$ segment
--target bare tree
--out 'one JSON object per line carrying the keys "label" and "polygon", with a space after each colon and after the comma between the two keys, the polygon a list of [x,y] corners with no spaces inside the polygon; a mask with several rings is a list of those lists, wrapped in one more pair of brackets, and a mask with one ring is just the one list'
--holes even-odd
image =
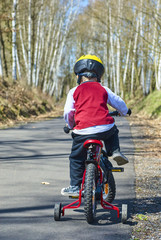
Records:
{"label": "bare tree", "polygon": [[1,51],[1,44],[0,47],[0,77],[3,78],[3,68],[2,64]]}
{"label": "bare tree", "polygon": [[28,84],[31,84],[31,29],[32,25],[31,27],[32,22],[31,17],[31,1],[33,0],[29,0],[29,7],[28,22]]}
{"label": "bare tree", "polygon": [[12,76],[13,80],[17,80],[17,66],[16,64],[17,60],[17,56],[16,41],[16,14],[17,4],[17,0],[13,0],[13,5],[12,20],[12,60],[13,58],[12,63]]}

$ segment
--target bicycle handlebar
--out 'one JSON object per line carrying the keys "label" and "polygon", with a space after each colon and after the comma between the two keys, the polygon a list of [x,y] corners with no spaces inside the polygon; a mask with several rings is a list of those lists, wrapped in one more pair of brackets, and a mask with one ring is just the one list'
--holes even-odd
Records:
{"label": "bicycle handlebar", "polygon": [[[119,116],[120,115],[118,111],[112,111],[114,112],[109,112],[110,116]],[[71,130],[73,129],[71,129],[67,126],[64,127],[64,132],[68,134],[70,131]],[[128,109],[127,115],[128,114],[130,116],[132,112],[131,109]]]}
{"label": "bicycle handlebar", "polygon": [[110,116],[118,116],[119,114],[119,112],[117,111],[112,111],[114,112],[109,112]]}
{"label": "bicycle handlebar", "polygon": [[[119,112],[117,111],[112,111],[114,112],[109,112],[110,116],[120,116]],[[132,112],[131,109],[128,109],[127,115],[128,114],[130,116]]]}

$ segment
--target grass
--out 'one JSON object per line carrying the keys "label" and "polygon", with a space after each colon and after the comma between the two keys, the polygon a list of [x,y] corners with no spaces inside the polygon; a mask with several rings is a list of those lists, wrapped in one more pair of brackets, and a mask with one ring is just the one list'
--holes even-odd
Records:
{"label": "grass", "polygon": [[152,118],[160,118],[161,116],[161,91],[154,91],[154,92],[145,97],[137,98],[133,99],[129,101],[129,106],[133,111],[134,113],[138,113],[144,116]]}

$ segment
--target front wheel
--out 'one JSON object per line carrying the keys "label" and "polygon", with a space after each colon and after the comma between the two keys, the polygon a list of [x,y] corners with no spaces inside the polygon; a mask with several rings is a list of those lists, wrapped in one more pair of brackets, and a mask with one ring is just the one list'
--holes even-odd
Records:
{"label": "front wheel", "polygon": [[93,223],[95,215],[96,215],[96,179],[95,181],[96,173],[96,168],[94,164],[92,163],[91,163],[87,165],[86,172],[85,181],[84,198],[84,208],[86,219],[89,224],[92,223]]}

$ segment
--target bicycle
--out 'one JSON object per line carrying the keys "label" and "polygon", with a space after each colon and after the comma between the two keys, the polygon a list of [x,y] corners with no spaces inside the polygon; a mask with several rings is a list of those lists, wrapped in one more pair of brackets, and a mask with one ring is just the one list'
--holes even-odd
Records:
{"label": "bicycle", "polygon": [[[58,221],[62,218],[60,217],[65,215],[65,209],[72,209],[79,208],[81,204],[83,197],[84,199],[84,207],[85,215],[86,219],[89,224],[93,223],[96,215],[96,208],[97,202],[100,202],[101,206],[105,209],[109,210],[113,210],[117,212],[117,216],[119,219],[120,213],[119,208],[111,204],[115,198],[116,190],[115,180],[114,179],[113,172],[124,172],[124,168],[120,167],[113,167],[111,163],[108,159],[106,152],[102,149],[103,145],[102,141],[94,139],[90,139],[85,141],[83,145],[87,152],[87,159],[85,163],[86,167],[83,176],[81,188],[79,192],[79,196],[77,200],[67,205],[62,207],[62,203],[56,203],[54,209],[54,217],[55,221]],[[121,219],[122,223],[126,223],[127,219],[127,204],[122,204],[122,208]],[[115,111],[109,114],[112,116],[118,116],[119,112]],[[64,130],[67,134],[71,130],[66,127],[65,126]],[[129,116],[132,113],[130,112]]]}

